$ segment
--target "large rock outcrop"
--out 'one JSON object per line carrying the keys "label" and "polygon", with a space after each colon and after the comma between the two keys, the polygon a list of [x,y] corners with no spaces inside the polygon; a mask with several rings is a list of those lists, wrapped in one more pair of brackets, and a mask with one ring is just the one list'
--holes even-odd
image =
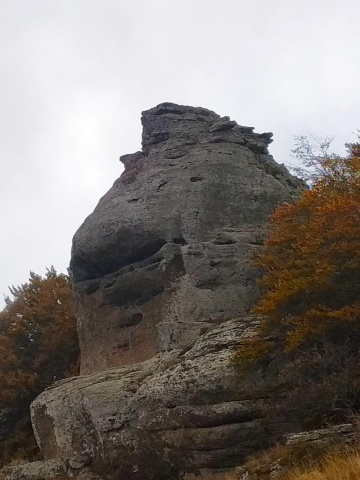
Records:
{"label": "large rock outcrop", "polygon": [[272,133],[258,134],[208,110],[165,103],[143,113],[143,147],[141,152],[121,157],[126,169],[74,236],[71,266],[81,351],[82,376],[59,383],[42,393],[31,406],[35,433],[46,458],[87,457],[87,468],[105,478],[156,479],[174,479],[180,471],[196,471],[202,468],[223,468],[238,464],[246,455],[269,444],[274,438],[274,425],[270,426],[262,422],[259,405],[263,400],[256,398],[256,377],[249,382],[239,380],[230,363],[232,353],[256,328],[260,320],[248,314],[257,294],[255,270],[251,261],[263,242],[269,216],[279,202],[290,201],[304,186],[282,166],[277,165],[267,151]]}
{"label": "large rock outcrop", "polygon": [[277,204],[292,197],[302,185],[277,164],[268,153],[267,147],[271,140],[272,133],[255,134],[252,128],[238,126],[235,122],[204,109],[163,104],[143,113],[143,151],[121,157],[126,169],[74,236],[71,266],[74,284],[83,373],[93,373],[111,367],[147,360],[159,352],[190,347],[199,336],[215,325],[248,312],[256,291],[251,259],[263,240],[265,222]]}

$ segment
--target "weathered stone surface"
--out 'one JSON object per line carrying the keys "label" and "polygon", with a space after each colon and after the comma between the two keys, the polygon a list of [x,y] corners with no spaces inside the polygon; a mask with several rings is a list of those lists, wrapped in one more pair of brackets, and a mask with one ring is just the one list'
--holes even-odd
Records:
{"label": "weathered stone surface", "polygon": [[[117,467],[124,476],[131,469],[137,469],[140,478],[144,478],[144,469],[148,470],[156,457],[163,457],[165,450],[170,456],[166,460],[170,466],[192,469],[221,466],[227,466],[232,458],[241,458],[253,450],[267,444],[270,434],[259,418],[258,405],[251,392],[244,389],[244,385],[240,385],[235,371],[230,365],[230,357],[246,338],[254,333],[259,321],[258,317],[243,317],[226,322],[199,337],[191,349],[184,353],[174,352],[162,353],[144,362],[60,382],[41,394],[32,405],[33,422],[40,447],[46,457],[66,457],[87,453],[94,461],[94,465],[108,462],[111,457],[117,459],[120,450],[123,465]],[[131,478],[138,478],[134,472]]]}
{"label": "weathered stone surface", "polygon": [[221,118],[209,110],[169,104],[162,104],[143,113],[143,151],[121,157],[125,171],[80,228],[74,238],[71,264],[82,357],[82,373],[89,373],[148,359],[161,351],[188,348],[200,334],[217,324],[248,312],[256,294],[254,269],[251,265],[251,259],[263,241],[265,223],[277,204],[297,194],[303,185],[267,154],[267,146],[272,134],[255,134],[252,128],[239,126],[227,117]]}
{"label": "weathered stone surface", "polygon": [[342,443],[347,442],[351,443],[354,439],[358,433],[355,428],[354,424],[338,424],[340,425],[335,425],[328,428],[321,429],[304,432],[290,433],[286,435],[286,444],[289,445],[300,444],[304,443],[308,444],[313,443],[329,443],[333,442],[337,440],[339,442],[341,438]]}
{"label": "weathered stone surface", "polygon": [[255,373],[250,384],[239,380],[231,364],[232,353],[253,333],[261,319],[248,314],[257,294],[255,270],[251,261],[264,240],[268,217],[278,203],[298,194],[304,186],[266,153],[272,134],[258,134],[208,110],[165,103],[142,114],[143,147],[141,152],[121,157],[126,169],[74,236],[71,265],[82,360],[82,376],[58,383],[41,394],[32,404],[32,419],[37,440],[46,458],[89,458],[85,468],[108,479],[128,478],[132,480],[174,480],[180,471],[196,472],[202,469],[225,469],[239,464],[244,457],[274,440],[276,424],[267,425],[260,416],[262,399],[257,398],[254,386],[264,372]]}
{"label": "weathered stone surface", "polygon": [[47,461],[24,464],[6,468],[0,471],[0,480],[50,480],[59,475],[65,475],[65,469],[63,464],[61,460],[57,459],[53,459]]}
{"label": "weathered stone surface", "polygon": [[31,463],[22,463],[18,465],[6,467],[0,470],[0,480],[69,480],[74,477],[78,480],[103,480],[102,477],[92,472],[91,469],[92,457],[87,454],[81,454],[76,456],[71,456],[67,458],[55,458],[43,461],[39,461]]}

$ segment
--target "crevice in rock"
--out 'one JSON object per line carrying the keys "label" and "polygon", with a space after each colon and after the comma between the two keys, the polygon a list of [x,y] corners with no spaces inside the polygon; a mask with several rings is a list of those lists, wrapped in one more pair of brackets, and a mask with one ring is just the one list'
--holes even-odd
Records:
{"label": "crevice in rock", "polygon": [[180,237],[176,237],[172,239],[173,243],[184,246],[185,245],[188,243],[182,236],[178,236]]}
{"label": "crevice in rock", "polygon": [[140,311],[139,313],[133,314],[131,318],[132,321],[132,325],[136,325],[140,323],[141,322],[143,318],[143,315]]}
{"label": "crevice in rock", "polygon": [[202,289],[213,290],[214,290],[220,286],[220,280],[217,279],[217,278],[206,281],[204,281],[196,283],[196,288]]}
{"label": "crevice in rock", "polygon": [[[183,151],[173,152],[169,151],[171,152],[167,152],[165,157],[166,159],[175,160],[181,158],[182,158],[188,154],[188,151]],[[168,165],[170,166],[174,166],[177,164],[173,164],[169,163]]]}
{"label": "crevice in rock", "polygon": [[103,275],[114,272],[126,266],[137,263],[151,257],[159,251],[167,242],[163,239],[159,239],[145,245],[141,247],[131,255],[126,256],[120,261],[116,265],[116,262],[112,263],[110,268],[102,272]]}
{"label": "crevice in rock", "polygon": [[211,260],[209,264],[211,268],[214,268],[218,266],[221,262],[221,260]]}
{"label": "crevice in rock", "polygon": [[162,190],[162,189],[169,183],[165,181],[165,182],[160,183],[157,188],[157,190],[158,192]]}
{"label": "crevice in rock", "polygon": [[260,240],[255,240],[251,242],[248,242],[249,245],[258,246],[263,246],[264,244],[264,240],[262,240],[258,239]]}
{"label": "crevice in rock", "polygon": [[192,176],[194,177],[190,177],[190,181],[193,182],[198,182],[203,181],[203,178],[199,176]]}
{"label": "crevice in rock", "polygon": [[167,141],[170,137],[170,133],[168,132],[159,132],[152,134],[150,141],[148,141],[148,145],[154,145]]}
{"label": "crevice in rock", "polygon": [[230,238],[228,239],[224,239],[214,240],[212,243],[216,245],[228,245],[235,244],[236,242],[236,241]]}
{"label": "crevice in rock", "polygon": [[76,254],[73,254],[70,264],[70,269],[72,273],[72,277],[75,283],[86,280],[95,279],[101,277],[103,274],[99,267],[89,260],[88,259]]}
{"label": "crevice in rock", "polygon": [[223,137],[217,135],[209,139],[209,143],[223,143],[228,141]]}
{"label": "crevice in rock", "polygon": [[[165,239],[158,239],[144,245],[136,250],[131,254],[123,256],[120,260],[103,261],[100,268],[92,262],[85,260],[84,258],[74,254],[71,261],[71,269],[73,281],[77,283],[88,280],[92,280],[99,279],[104,276],[114,273],[123,268],[128,267],[130,272],[132,265],[146,260],[156,254],[167,242]],[[98,285],[94,286],[94,291],[98,290]]]}
{"label": "crevice in rock", "polygon": [[[146,286],[141,282],[130,285],[121,285],[119,286],[115,285],[113,290],[109,292],[106,296],[106,300],[107,304],[116,306],[120,306],[131,305],[140,306],[144,304],[157,295],[163,292],[164,286],[160,284],[155,284]],[[134,319],[141,321],[139,315]],[[130,324],[124,326],[134,325],[133,323],[129,323]],[[130,322],[134,320],[131,316]]]}
{"label": "crevice in rock", "polygon": [[101,275],[105,275],[116,271],[123,267],[132,265],[145,260],[151,257],[157,253],[167,242],[163,239],[159,239],[152,242],[141,247],[131,255],[128,255],[118,262],[113,262],[109,268],[103,271]]}
{"label": "crevice in rock", "polygon": [[122,315],[120,318],[119,327],[122,328],[126,327],[135,326],[142,322],[144,316],[141,312],[137,312],[137,313],[131,315],[125,316]]}
{"label": "crevice in rock", "polygon": [[85,293],[89,295],[93,293],[94,293],[99,290],[100,286],[98,282],[92,282],[88,284],[85,289]]}
{"label": "crevice in rock", "polygon": [[[233,425],[240,425],[244,423],[252,422],[259,419],[259,416],[254,412],[241,412],[239,413],[229,413],[227,416],[226,414],[211,418],[203,419],[203,424],[196,425],[196,428],[203,430],[210,428],[214,428]],[[184,429],[193,429],[195,426],[186,427],[185,425]]]}

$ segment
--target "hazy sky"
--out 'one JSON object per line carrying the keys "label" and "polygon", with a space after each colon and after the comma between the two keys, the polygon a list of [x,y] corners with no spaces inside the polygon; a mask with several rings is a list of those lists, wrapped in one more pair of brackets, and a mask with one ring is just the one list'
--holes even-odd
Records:
{"label": "hazy sky", "polygon": [[340,150],[342,143],[356,139],[353,132],[360,128],[360,0],[25,0],[0,0],[1,102],[0,112],[1,210],[1,238],[0,300],[8,285],[26,282],[30,270],[43,274],[52,263],[58,271],[65,271],[69,261],[72,235],[123,170],[117,158],[122,154],[133,152],[141,148],[140,112],[164,101],[205,107],[232,118],[242,125],[254,126],[257,131],[274,131],[271,152],[279,163],[288,161],[294,134],[336,135],[335,148]]}

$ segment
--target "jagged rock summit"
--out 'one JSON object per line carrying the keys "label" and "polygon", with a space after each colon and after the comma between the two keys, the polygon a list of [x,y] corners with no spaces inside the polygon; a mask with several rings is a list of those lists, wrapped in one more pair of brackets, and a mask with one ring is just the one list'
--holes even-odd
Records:
{"label": "jagged rock summit", "polygon": [[230,364],[231,355],[255,329],[260,320],[248,314],[257,296],[256,279],[257,273],[251,262],[263,241],[269,216],[280,202],[289,201],[303,189],[302,182],[293,177],[267,153],[272,133],[259,134],[209,110],[165,103],[142,113],[143,134],[142,151],[120,157],[126,169],[74,236],[71,268],[81,353],[82,376],[61,382],[43,392],[32,404],[32,417],[35,434],[46,459],[62,459],[65,470],[76,476],[85,471],[105,479],[156,480],[177,478],[180,472],[196,472],[203,468],[216,469],[238,465],[245,456],[273,440],[274,424],[270,428],[263,422],[254,389],[246,389]]}

